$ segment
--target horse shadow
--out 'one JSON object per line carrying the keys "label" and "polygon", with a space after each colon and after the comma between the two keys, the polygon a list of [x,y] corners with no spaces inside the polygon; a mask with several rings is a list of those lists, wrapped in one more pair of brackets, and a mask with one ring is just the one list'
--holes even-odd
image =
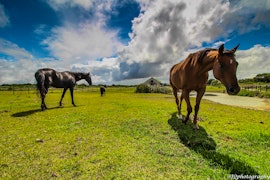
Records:
{"label": "horse shadow", "polygon": [[177,132],[179,137],[180,142],[182,143],[191,150],[197,153],[202,155],[205,159],[209,161],[214,165],[218,165],[225,169],[229,171],[230,174],[236,174],[255,175],[259,175],[259,173],[246,163],[229,156],[226,154],[220,154],[222,153],[216,151],[217,144],[212,137],[208,135],[204,128],[200,126],[200,128],[198,131],[194,131],[192,127],[192,125],[190,121],[186,125],[184,124],[177,118],[176,113],[173,113],[171,117],[168,121],[169,125],[171,126],[173,130]]}
{"label": "horse shadow", "polygon": [[[22,117],[29,116],[38,112],[43,112],[40,108],[39,109],[35,109],[26,111],[18,112],[11,115],[13,117]],[[75,107],[73,106],[69,106],[65,107],[61,106],[57,106],[55,107],[47,108],[45,111],[56,109],[63,108],[70,108]],[[74,106],[76,107],[78,107],[78,106]]]}
{"label": "horse shadow", "polygon": [[[35,109],[26,111],[18,112],[11,115],[13,117],[22,117],[29,116],[38,112],[42,112],[43,111],[39,108],[40,109]],[[49,110],[57,109],[60,108],[64,108],[59,106],[57,107],[47,108],[46,111]]]}
{"label": "horse shadow", "polygon": [[13,117],[22,117],[29,116],[29,115],[42,111],[39,109],[33,109],[35,110],[30,110],[26,111],[18,112],[11,115]]}

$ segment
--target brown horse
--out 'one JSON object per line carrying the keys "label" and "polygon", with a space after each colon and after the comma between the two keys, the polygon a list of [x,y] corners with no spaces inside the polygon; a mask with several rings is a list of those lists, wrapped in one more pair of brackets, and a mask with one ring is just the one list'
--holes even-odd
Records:
{"label": "brown horse", "polygon": [[[224,50],[224,43],[217,49],[206,49],[190,54],[184,61],[174,65],[170,71],[170,83],[173,89],[173,94],[174,94],[178,110],[178,115],[179,119],[182,119],[182,122],[185,123],[189,120],[190,113],[192,112],[192,108],[190,102],[189,95],[192,90],[194,90],[197,92],[195,109],[195,113],[193,121],[194,125],[194,129],[199,129],[197,122],[197,116],[201,100],[205,92],[208,78],[208,71],[213,70],[214,77],[220,81],[226,88],[228,94],[233,95],[237,94],[240,90],[236,76],[236,72],[238,64],[235,58],[234,54],[239,46],[238,44],[234,49],[228,50]],[[184,98],[187,105],[187,116],[183,120],[181,113],[181,105]],[[182,90],[181,96],[179,101],[178,94],[179,90]]]}

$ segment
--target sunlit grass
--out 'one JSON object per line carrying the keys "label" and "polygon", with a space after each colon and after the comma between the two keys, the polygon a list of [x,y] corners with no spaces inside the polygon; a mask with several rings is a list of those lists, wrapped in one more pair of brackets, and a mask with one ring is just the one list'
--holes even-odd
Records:
{"label": "sunlit grass", "polygon": [[[75,102],[78,106],[73,108],[68,91],[63,101],[64,107],[58,109],[58,104],[61,94],[61,90],[54,90],[48,94],[46,101],[49,109],[43,112],[40,109],[40,101],[35,92],[22,92],[13,94],[12,92],[0,92],[0,137],[0,178],[5,179],[49,179],[53,177],[64,179],[144,179],[222,179],[227,178],[230,173],[255,174],[267,175],[270,171],[269,151],[270,123],[270,112],[251,110],[217,104],[206,100],[202,101],[199,117],[204,120],[199,122],[200,131],[193,131],[191,123],[184,125],[176,119],[176,107],[172,95],[156,94],[136,94],[134,88],[108,88],[105,96],[101,98],[98,89],[89,89],[81,91],[75,91]],[[186,106],[184,102],[183,108],[184,114]],[[194,98],[191,102],[194,106]]]}

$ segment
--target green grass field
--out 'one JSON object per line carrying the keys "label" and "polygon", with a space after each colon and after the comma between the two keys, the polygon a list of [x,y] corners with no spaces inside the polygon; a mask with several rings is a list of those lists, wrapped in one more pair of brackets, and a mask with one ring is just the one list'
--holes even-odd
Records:
{"label": "green grass field", "polygon": [[[73,108],[68,91],[63,101],[64,107],[59,109],[58,104],[61,94],[61,90],[55,90],[49,92],[46,99],[48,110],[40,112],[40,99],[35,92],[14,92],[4,91],[0,92],[0,179],[51,179],[55,178],[62,179],[226,179],[231,174],[270,175],[270,112],[245,109],[217,104],[206,100],[202,100],[199,117],[203,120],[199,122],[200,131],[193,131],[191,122],[184,126],[176,117],[176,106],[172,95],[160,94],[134,94],[135,88],[108,88],[105,97],[101,97],[97,89],[91,88],[81,91],[75,91],[75,102],[78,106]],[[183,109],[185,114],[186,107],[184,102]],[[191,103],[194,107],[194,98]]]}

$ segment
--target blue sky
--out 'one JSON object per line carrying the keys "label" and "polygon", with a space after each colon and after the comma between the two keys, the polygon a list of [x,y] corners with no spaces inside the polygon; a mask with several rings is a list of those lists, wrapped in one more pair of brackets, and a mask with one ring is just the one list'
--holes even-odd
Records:
{"label": "blue sky", "polygon": [[0,84],[13,83],[35,83],[34,74],[38,68],[50,67],[60,71],[66,70],[91,72],[94,84],[134,84],[139,83],[152,76],[157,78],[164,82],[168,82],[169,70],[172,65],[184,59],[190,53],[206,47],[217,48],[220,44],[225,43],[225,48],[229,49],[241,43],[235,57],[239,60],[238,79],[254,77],[258,73],[270,72],[270,65],[269,61],[270,51],[270,0],[255,1],[251,0],[210,0],[206,1],[200,0],[193,1],[189,0],[59,0],[29,0],[25,1],[13,0],[0,0]]}

